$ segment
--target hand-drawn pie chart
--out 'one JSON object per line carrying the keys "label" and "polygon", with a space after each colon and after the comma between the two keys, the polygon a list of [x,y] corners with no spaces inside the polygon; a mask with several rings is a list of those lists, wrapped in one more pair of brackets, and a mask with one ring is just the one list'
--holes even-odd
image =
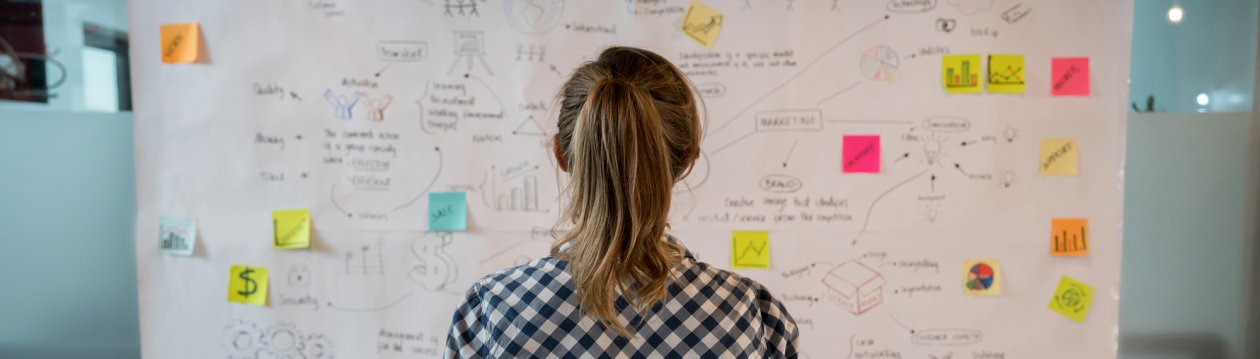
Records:
{"label": "hand-drawn pie chart", "polygon": [[874,80],[890,82],[894,81],[898,77],[899,58],[898,54],[892,49],[883,45],[877,45],[870,48],[864,52],[860,60],[860,67],[863,74],[867,77]]}
{"label": "hand-drawn pie chart", "polygon": [[992,267],[985,263],[978,263],[970,267],[966,283],[966,287],[971,290],[978,291],[988,290],[994,284],[994,271]]}

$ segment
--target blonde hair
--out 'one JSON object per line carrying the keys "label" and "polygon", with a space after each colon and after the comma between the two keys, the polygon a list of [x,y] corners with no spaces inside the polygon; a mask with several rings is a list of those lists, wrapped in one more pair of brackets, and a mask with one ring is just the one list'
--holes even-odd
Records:
{"label": "blonde hair", "polygon": [[552,256],[566,260],[575,281],[581,310],[624,337],[634,335],[620,322],[615,302],[619,292],[630,305],[639,310],[648,309],[665,298],[671,269],[681,261],[681,248],[664,240],[673,185],[687,174],[699,153],[700,122],[692,86],[678,69],[662,56],[646,50],[626,47],[612,47],[603,51],[598,58],[577,68],[560,91],[557,144],[561,159],[572,174],[567,190],[571,198],[563,219],[572,222],[573,227],[562,235],[552,247]]}

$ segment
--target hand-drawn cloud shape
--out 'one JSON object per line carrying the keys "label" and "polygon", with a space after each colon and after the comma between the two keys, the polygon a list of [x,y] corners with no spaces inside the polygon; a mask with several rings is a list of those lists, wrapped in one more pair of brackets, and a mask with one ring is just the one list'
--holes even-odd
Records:
{"label": "hand-drawn cloud shape", "polygon": [[989,10],[992,6],[994,2],[993,0],[948,0],[948,4],[956,7],[965,15],[970,15]]}

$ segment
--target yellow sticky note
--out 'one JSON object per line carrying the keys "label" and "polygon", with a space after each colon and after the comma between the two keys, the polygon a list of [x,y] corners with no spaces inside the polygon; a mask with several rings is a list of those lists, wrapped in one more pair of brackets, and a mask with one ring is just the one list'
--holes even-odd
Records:
{"label": "yellow sticky note", "polygon": [[232,265],[230,271],[228,294],[228,301],[262,306],[267,306],[268,288],[268,269],[264,267],[237,265]]}
{"label": "yellow sticky note", "polygon": [[1083,322],[1092,304],[1092,300],[1094,293],[1094,288],[1082,282],[1080,282],[1065,275],[1063,275],[1047,308],[1077,322]]}
{"label": "yellow sticky note", "polygon": [[965,294],[973,296],[992,296],[1001,295],[1002,291],[1001,268],[1000,261],[993,259],[968,259],[963,262],[963,286]]}
{"label": "yellow sticky note", "polygon": [[1076,139],[1041,139],[1039,162],[1040,174],[1048,176],[1075,176],[1078,172],[1078,148]]}
{"label": "yellow sticky note", "polygon": [[310,216],[308,209],[294,209],[273,211],[274,235],[273,246],[277,248],[293,249],[304,248],[309,248],[310,240]]}
{"label": "yellow sticky note", "polygon": [[1051,228],[1051,254],[1054,256],[1076,256],[1088,254],[1090,250],[1087,234],[1088,230],[1088,219],[1052,219]]}
{"label": "yellow sticky note", "polygon": [[767,269],[770,265],[770,258],[769,235],[767,231],[732,231],[732,267],[737,268],[756,268]]}
{"label": "yellow sticky note", "polygon": [[724,19],[724,15],[720,12],[697,1],[693,1],[685,14],[681,29],[683,33],[696,42],[708,48],[712,47],[722,29]]}
{"label": "yellow sticky note", "polygon": [[942,55],[942,83],[947,93],[960,94],[978,93],[982,91],[982,85],[981,78],[983,71],[981,65],[981,57],[977,54],[969,55]]}
{"label": "yellow sticky note", "polygon": [[182,23],[180,24],[164,24],[160,26],[160,47],[162,63],[193,63],[198,61],[200,46],[199,23]]}
{"label": "yellow sticky note", "polygon": [[1025,93],[1024,59],[1024,55],[989,55],[988,60],[988,91],[998,93]]}

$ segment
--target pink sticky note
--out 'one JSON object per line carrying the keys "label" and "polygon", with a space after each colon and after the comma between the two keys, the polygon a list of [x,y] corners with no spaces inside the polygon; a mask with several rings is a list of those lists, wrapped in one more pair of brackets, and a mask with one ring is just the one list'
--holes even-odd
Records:
{"label": "pink sticky note", "polygon": [[854,136],[843,136],[842,167],[844,173],[879,173],[881,160],[880,143],[880,137],[871,135],[856,135]]}
{"label": "pink sticky note", "polygon": [[1051,84],[1053,96],[1088,96],[1090,92],[1090,82],[1089,57],[1078,57],[1074,58],[1052,58]]}

